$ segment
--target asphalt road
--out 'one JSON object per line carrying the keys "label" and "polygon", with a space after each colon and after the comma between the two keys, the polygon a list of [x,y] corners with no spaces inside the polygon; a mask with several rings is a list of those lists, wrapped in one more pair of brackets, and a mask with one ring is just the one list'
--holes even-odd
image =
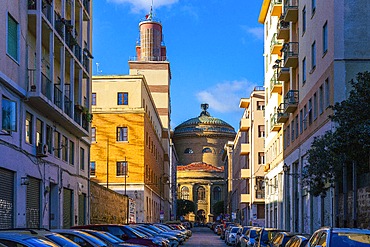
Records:
{"label": "asphalt road", "polygon": [[225,247],[227,246],[224,241],[224,240],[220,239],[220,237],[212,232],[208,227],[193,227],[192,229],[191,227],[192,233],[192,237],[186,241],[184,245],[180,245],[182,246],[191,247],[189,246],[196,247],[205,247],[207,246],[218,247],[222,246]]}

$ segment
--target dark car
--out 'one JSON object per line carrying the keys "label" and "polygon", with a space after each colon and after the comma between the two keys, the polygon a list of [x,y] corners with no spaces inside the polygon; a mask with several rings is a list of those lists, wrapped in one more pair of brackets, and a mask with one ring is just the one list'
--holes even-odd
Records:
{"label": "dark car", "polygon": [[301,235],[299,234],[294,236],[286,243],[285,247],[302,247],[306,246],[306,245],[308,241],[310,236],[308,235]]}
{"label": "dark car", "polygon": [[90,229],[80,229],[81,231],[86,232],[91,235],[97,238],[98,238],[107,244],[108,247],[143,247],[143,245],[127,243],[122,240],[119,238],[113,235],[108,232],[99,231]]}
{"label": "dark car", "polygon": [[257,237],[255,246],[258,247],[271,247],[271,242],[277,233],[282,232],[286,232],[288,231],[284,230],[273,228],[262,228],[259,233],[258,239]]}
{"label": "dark car", "polygon": [[123,240],[128,243],[138,244],[151,247],[162,247],[162,242],[157,242],[154,240],[148,238],[134,229],[127,225],[115,224],[92,224],[94,225],[73,226],[72,229],[90,229],[108,232],[117,237]]}
{"label": "dark car", "polygon": [[270,246],[273,247],[285,247],[287,242],[294,236],[298,234],[297,233],[287,232],[280,232],[276,233],[274,238],[272,240]]}
{"label": "dark car", "polygon": [[318,247],[316,246],[325,247],[346,247],[350,246],[363,247],[370,247],[370,230],[366,229],[348,228],[337,228],[323,227],[314,232],[314,233],[309,240],[306,247]]}

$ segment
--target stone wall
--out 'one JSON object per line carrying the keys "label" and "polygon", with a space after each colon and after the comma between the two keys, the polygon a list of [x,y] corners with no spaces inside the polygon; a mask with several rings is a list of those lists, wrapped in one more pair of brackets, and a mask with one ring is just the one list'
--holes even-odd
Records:
{"label": "stone wall", "polygon": [[115,224],[122,224],[126,223],[126,217],[128,197],[121,194],[115,192],[109,189],[94,182],[90,182],[91,200],[91,213],[90,224],[102,224],[106,223]]}

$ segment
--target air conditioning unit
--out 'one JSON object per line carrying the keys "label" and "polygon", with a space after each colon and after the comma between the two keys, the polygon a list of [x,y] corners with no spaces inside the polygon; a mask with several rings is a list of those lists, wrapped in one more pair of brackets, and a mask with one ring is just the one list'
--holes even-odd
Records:
{"label": "air conditioning unit", "polygon": [[39,157],[46,157],[48,153],[48,148],[47,144],[40,143],[37,147],[36,155]]}

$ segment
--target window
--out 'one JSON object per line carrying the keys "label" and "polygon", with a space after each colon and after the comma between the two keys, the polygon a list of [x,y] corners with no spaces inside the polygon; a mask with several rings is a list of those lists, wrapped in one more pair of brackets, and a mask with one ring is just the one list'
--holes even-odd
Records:
{"label": "window", "polygon": [[181,188],[181,199],[184,200],[189,200],[189,188],[185,186]]}
{"label": "window", "polygon": [[303,117],[304,115],[303,119],[302,123],[303,121],[303,125],[304,131],[307,127],[307,119],[308,121],[307,116],[307,106],[305,105],[303,109]]}
{"label": "window", "polygon": [[324,98],[323,93],[323,86],[321,85],[319,89],[319,114],[322,114],[323,112],[324,105],[323,96]]}
{"label": "window", "polygon": [[9,132],[14,131],[12,132],[16,131],[17,116],[16,111],[16,102],[10,100],[4,97],[2,99],[2,130]]}
{"label": "window", "polygon": [[325,81],[325,106],[328,107],[330,106],[330,88],[329,79],[328,77]]}
{"label": "window", "polygon": [[312,99],[309,99],[308,106],[308,121],[309,125],[311,125],[313,120],[312,115]]}
{"label": "window", "polygon": [[26,143],[31,144],[32,144],[32,134],[33,128],[32,124],[33,120],[33,115],[28,112],[26,112],[25,129],[25,139]]}
{"label": "window", "polygon": [[117,141],[128,141],[128,131],[127,127],[117,127]]}
{"label": "window", "polygon": [[265,105],[264,101],[257,101],[257,110],[264,110],[265,109]]}
{"label": "window", "polygon": [[59,159],[61,155],[60,154],[61,146],[59,145],[61,145],[60,141],[61,137],[60,133],[56,131],[54,131],[54,149],[53,147],[54,152],[54,156],[58,157]]}
{"label": "window", "polygon": [[97,162],[94,161],[90,162],[90,176],[91,176],[95,177],[96,171],[96,163]]}
{"label": "window", "polygon": [[313,117],[315,121],[317,118],[318,105],[317,98],[317,93],[314,93],[313,100]]}
{"label": "window", "polygon": [[119,92],[118,95],[117,100],[117,104],[120,105],[128,105],[128,93],[126,92]]}
{"label": "window", "polygon": [[92,127],[91,130],[91,140],[92,142],[96,142],[96,127]]}
{"label": "window", "polygon": [[37,146],[43,143],[43,133],[44,123],[39,119],[37,119],[36,122],[36,142]]}
{"label": "window", "polygon": [[323,50],[323,55],[326,54],[326,53],[328,49],[328,32],[327,23],[326,21],[323,27],[322,34]]}
{"label": "window", "polygon": [[73,166],[74,166],[74,161],[75,157],[74,154],[74,150],[75,146],[73,141],[70,140],[69,143],[69,164]]}
{"label": "window", "polygon": [[53,144],[52,140],[53,130],[51,126],[47,125],[46,128],[46,143],[48,146],[48,151],[51,155],[52,151],[52,146],[53,148],[52,142]]}
{"label": "window", "polygon": [[186,148],[184,152],[186,154],[192,154],[195,152],[190,148]]}
{"label": "window", "polygon": [[204,148],[202,151],[202,153],[212,153],[212,150],[211,149],[207,147],[208,148]]}
{"label": "window", "polygon": [[295,126],[296,124],[295,129],[296,137],[295,135],[296,139],[297,139],[299,135],[299,128],[298,115],[295,117]]}
{"label": "window", "polygon": [[213,200],[216,201],[220,201],[221,199],[221,188],[218,186],[217,186],[213,188]]}
{"label": "window", "polygon": [[68,157],[68,140],[66,136],[63,136],[62,139],[62,160],[67,162],[68,160],[67,161]]}
{"label": "window", "polygon": [[12,16],[8,14],[7,39],[7,54],[16,61],[20,60],[19,59],[19,29],[19,25],[16,21]]}
{"label": "window", "polygon": [[306,80],[306,59],[305,57],[302,61],[302,77],[303,83],[301,84],[305,84]]}
{"label": "window", "polygon": [[205,188],[201,186],[199,187],[198,187],[197,191],[197,195],[198,201],[205,201]]}
{"label": "window", "polygon": [[311,47],[311,69],[314,70],[316,66],[316,42],[313,42],[312,46]]}
{"label": "window", "polygon": [[80,150],[80,168],[81,170],[85,170],[85,152],[84,148],[81,147]]}
{"label": "window", "polygon": [[286,129],[286,146],[289,146],[290,144],[291,138],[290,140],[291,137],[290,136],[291,132],[290,134],[291,129],[290,131],[290,125],[288,125]]}
{"label": "window", "polygon": [[264,138],[265,136],[265,126],[263,125],[259,125],[258,128],[258,137],[260,138]]}
{"label": "window", "polygon": [[316,0],[311,0],[311,5],[312,17],[315,13],[316,7]]}
{"label": "window", "polygon": [[96,93],[92,93],[91,103],[92,102],[91,104],[93,105],[96,105]]}
{"label": "window", "polygon": [[302,33],[303,31],[302,35],[305,33],[306,29],[306,7],[304,7],[302,11]]}
{"label": "window", "polygon": [[293,119],[291,123],[291,142],[293,142],[295,137],[295,120]]}
{"label": "window", "polygon": [[118,161],[116,164],[116,176],[127,176],[128,172],[128,162],[126,161]]}
{"label": "window", "polygon": [[265,159],[264,152],[259,152],[258,155],[258,164],[263,165],[265,163]]}

